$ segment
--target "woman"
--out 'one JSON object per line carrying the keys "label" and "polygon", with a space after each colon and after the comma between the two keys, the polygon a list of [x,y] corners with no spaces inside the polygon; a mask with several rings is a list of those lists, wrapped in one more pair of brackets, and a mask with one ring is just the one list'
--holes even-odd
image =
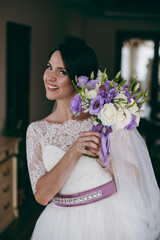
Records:
{"label": "woman", "polygon": [[[100,145],[100,133],[92,131],[92,117],[87,113],[81,113],[78,117],[74,117],[70,110],[70,103],[76,93],[74,88],[71,83],[75,76],[89,76],[93,70],[96,78],[98,70],[98,62],[95,54],[91,48],[85,45],[69,45],[61,44],[58,48],[51,53],[44,75],[44,82],[47,98],[51,100],[56,100],[56,109],[47,117],[39,121],[31,123],[27,131],[27,151],[28,165],[31,182],[34,195],[37,202],[43,205],[47,205],[37,222],[32,236],[32,240],[50,240],[54,239],[65,240],[86,240],[93,239],[98,240],[103,240],[107,239],[112,240],[155,240],[158,236],[160,229],[160,199],[159,192],[145,144],[137,131],[128,131],[122,130],[110,133],[113,171],[111,166],[107,174],[101,164],[101,160],[96,160],[95,156],[99,155]],[[113,180],[115,177],[116,187]],[[85,156],[89,155],[93,157]]]}

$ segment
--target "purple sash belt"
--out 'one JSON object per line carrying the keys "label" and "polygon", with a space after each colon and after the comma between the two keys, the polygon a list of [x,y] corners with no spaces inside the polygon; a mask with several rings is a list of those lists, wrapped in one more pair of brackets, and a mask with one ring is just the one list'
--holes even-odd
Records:
{"label": "purple sash belt", "polygon": [[105,184],[95,188],[78,193],[67,195],[62,194],[58,193],[52,200],[52,201],[55,205],[67,207],[78,206],[89,204],[103,199],[108,197],[117,192],[114,180],[111,181]]}

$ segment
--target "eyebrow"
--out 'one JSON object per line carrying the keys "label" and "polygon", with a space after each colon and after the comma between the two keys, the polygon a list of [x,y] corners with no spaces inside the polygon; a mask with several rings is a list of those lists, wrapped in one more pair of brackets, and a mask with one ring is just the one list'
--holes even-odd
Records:
{"label": "eyebrow", "polygon": [[[58,69],[62,69],[66,70],[66,68],[64,67],[58,67]],[[51,66],[52,66],[52,65],[49,61],[47,64]]]}
{"label": "eyebrow", "polygon": [[66,68],[62,67],[58,67],[58,69],[62,69],[66,70]]}

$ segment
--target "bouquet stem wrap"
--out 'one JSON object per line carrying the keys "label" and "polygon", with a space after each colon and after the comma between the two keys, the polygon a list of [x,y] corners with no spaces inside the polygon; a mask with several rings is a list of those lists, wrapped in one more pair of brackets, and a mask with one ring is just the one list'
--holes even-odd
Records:
{"label": "bouquet stem wrap", "polygon": [[101,140],[100,155],[99,154],[100,159],[104,162],[102,163],[106,163],[108,155],[109,153],[109,157],[106,167],[106,171],[107,171],[111,161],[110,152],[110,137],[109,133],[113,131],[112,130],[110,126],[105,126],[101,123],[97,125],[93,125],[92,130],[94,131],[101,132]]}

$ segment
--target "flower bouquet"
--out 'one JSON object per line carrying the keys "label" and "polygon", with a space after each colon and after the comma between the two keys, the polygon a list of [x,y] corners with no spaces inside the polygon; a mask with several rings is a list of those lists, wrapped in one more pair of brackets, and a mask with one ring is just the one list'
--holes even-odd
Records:
{"label": "flower bouquet", "polygon": [[[107,161],[107,157],[110,152],[110,138],[109,133],[116,130],[120,129],[131,130],[135,128],[139,125],[140,119],[140,115],[143,111],[141,109],[142,105],[147,99],[148,91],[140,93],[136,95],[137,91],[139,88],[139,83],[136,83],[137,76],[130,84],[126,84],[127,80],[120,79],[121,72],[118,72],[116,76],[111,80],[109,80],[105,70],[103,73],[99,71],[96,79],[94,79],[94,73],[91,74],[90,79],[85,76],[75,77],[75,81],[71,81],[77,91],[77,93],[71,102],[70,108],[74,115],[78,115],[82,112],[89,112],[93,117],[93,125],[92,130],[101,132],[101,143],[100,158],[104,163]],[[107,163],[106,170],[110,163],[110,158]]]}

